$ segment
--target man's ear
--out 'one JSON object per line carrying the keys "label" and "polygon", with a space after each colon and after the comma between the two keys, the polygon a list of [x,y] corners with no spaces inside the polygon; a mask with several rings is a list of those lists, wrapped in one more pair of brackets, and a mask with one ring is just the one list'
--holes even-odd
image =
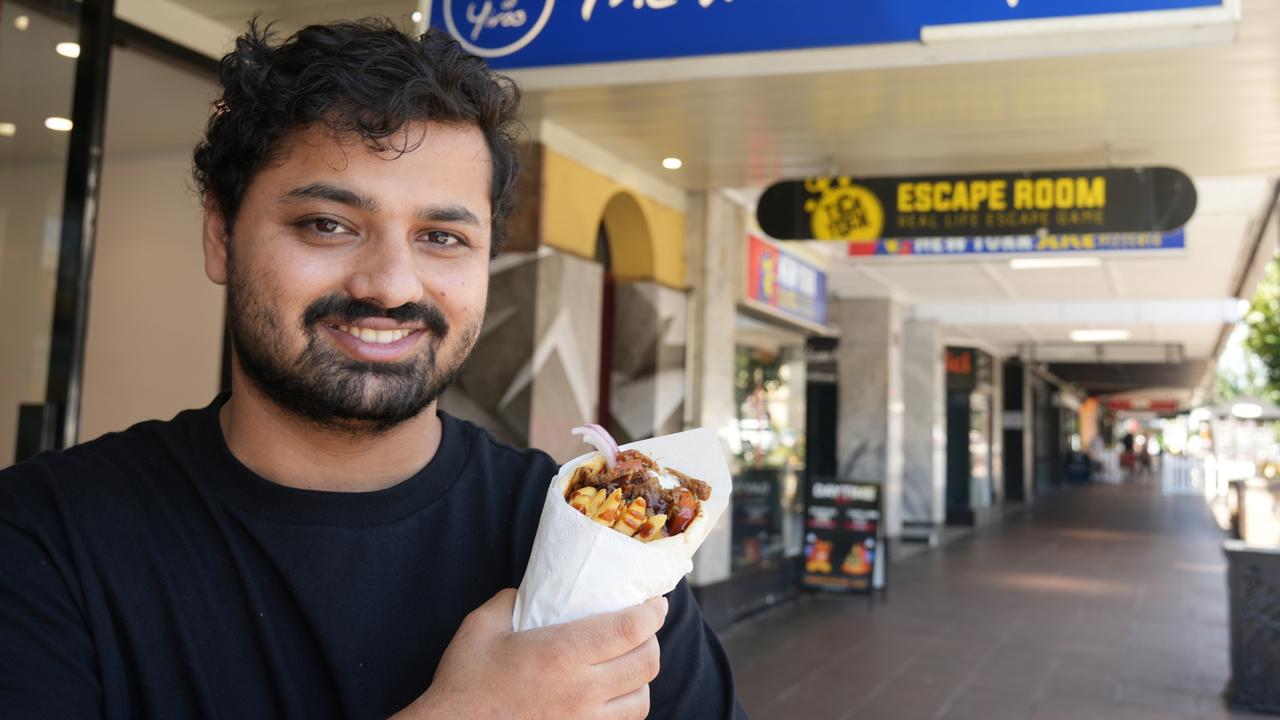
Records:
{"label": "man's ear", "polygon": [[227,264],[230,238],[223,213],[214,200],[210,198],[205,200],[204,209],[202,241],[206,276],[216,284],[223,285],[227,284]]}

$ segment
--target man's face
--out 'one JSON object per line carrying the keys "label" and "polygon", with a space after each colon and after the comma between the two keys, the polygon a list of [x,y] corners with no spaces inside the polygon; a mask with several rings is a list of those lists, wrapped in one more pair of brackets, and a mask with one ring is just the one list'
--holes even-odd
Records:
{"label": "man's face", "polygon": [[406,127],[408,142],[423,140],[410,152],[376,152],[357,137],[336,138],[325,129],[302,129],[286,140],[278,160],[267,164],[248,185],[228,243],[221,278],[215,242],[210,259],[209,219],[206,223],[206,268],[213,280],[228,284],[228,311],[233,344],[242,373],[279,406],[329,428],[360,434],[381,432],[418,415],[449,385],[476,342],[484,316],[490,252],[490,155],[482,134],[475,127],[419,123]]}

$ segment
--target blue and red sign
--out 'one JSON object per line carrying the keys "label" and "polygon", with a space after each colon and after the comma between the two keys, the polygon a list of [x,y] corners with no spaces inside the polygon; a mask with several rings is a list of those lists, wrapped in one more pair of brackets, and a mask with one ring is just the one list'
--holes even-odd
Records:
{"label": "blue and red sign", "polygon": [[826,296],[826,274],[813,265],[754,235],[749,235],[748,256],[747,298],[786,315],[812,323],[825,324],[827,319]]}
{"label": "blue and red sign", "polygon": [[849,243],[849,257],[875,256],[880,257],[967,257],[989,255],[1015,255],[1036,256],[1127,251],[1142,252],[1181,250],[1186,248],[1184,230],[1165,233],[1129,233],[1062,235],[1025,235],[982,237],[951,237],[877,240]]}
{"label": "blue and red sign", "polygon": [[1223,7],[1226,0],[912,0],[578,0],[434,0],[429,24],[446,29],[470,51],[488,59],[493,68],[508,69],[825,48],[882,43],[919,42],[923,28],[945,25]]}

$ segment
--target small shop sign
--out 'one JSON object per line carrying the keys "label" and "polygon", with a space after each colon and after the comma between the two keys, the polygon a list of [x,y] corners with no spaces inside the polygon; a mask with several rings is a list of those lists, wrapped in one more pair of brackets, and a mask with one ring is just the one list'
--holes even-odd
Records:
{"label": "small shop sign", "polygon": [[823,326],[827,318],[826,293],[827,280],[825,272],[795,255],[755,235],[749,235],[746,287],[747,300],[786,316]]}

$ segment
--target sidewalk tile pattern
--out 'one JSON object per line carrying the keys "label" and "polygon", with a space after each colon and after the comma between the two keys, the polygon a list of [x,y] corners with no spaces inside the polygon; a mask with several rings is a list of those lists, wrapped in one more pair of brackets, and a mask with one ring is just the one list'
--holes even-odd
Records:
{"label": "sidewalk tile pattern", "polygon": [[743,704],[753,719],[984,720],[1014,719],[1053,720],[1202,720],[1260,716],[1228,712],[1220,695],[1229,675],[1227,595],[1221,533],[1201,498],[1161,496],[1141,487],[1088,486],[1052,492],[1028,510],[937,550],[918,554],[892,565],[888,601],[870,606],[865,597],[809,596],[732,628],[724,636]]}

